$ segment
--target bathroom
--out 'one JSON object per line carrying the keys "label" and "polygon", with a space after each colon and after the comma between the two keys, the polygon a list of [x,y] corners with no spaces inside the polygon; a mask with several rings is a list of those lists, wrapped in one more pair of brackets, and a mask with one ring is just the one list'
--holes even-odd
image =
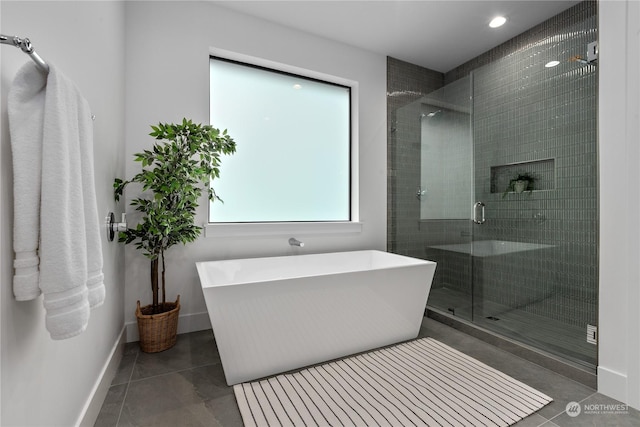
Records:
{"label": "bathroom", "polygon": [[[131,155],[146,146],[148,125],[159,120],[177,120],[185,116],[204,122],[208,121],[208,52],[211,45],[335,75],[342,75],[359,82],[359,220],[364,224],[360,233],[304,236],[305,250],[323,252],[370,248],[387,250],[387,96],[387,57],[294,30],[207,3],[153,2],[17,2],[2,0],[0,4],[2,31],[29,36],[42,56],[64,69],[66,74],[81,87],[95,112],[96,181],[100,212],[123,212],[124,206],[113,203],[111,184],[114,176],[131,175]],[[131,248],[103,242],[108,301],[92,315],[88,331],[69,342],[52,342],[42,328],[43,315],[40,303],[15,303],[8,285],[11,281],[11,161],[6,110],[6,93],[16,72],[26,59],[19,50],[2,48],[2,116],[0,234],[2,244],[1,283],[1,420],[3,425],[77,424],[100,408],[94,406],[107,391],[100,380],[114,368],[109,363],[120,342],[135,340],[133,309],[136,299],[146,299],[147,264]],[[598,11],[599,63],[599,183],[599,302],[598,391],[638,408],[640,404],[640,314],[639,273],[633,269],[640,254],[640,227],[632,214],[640,209],[640,197],[634,189],[640,182],[633,170],[640,160],[633,125],[637,107],[637,82],[630,77],[638,74],[637,59],[627,52],[637,52],[638,5],[631,2],[600,2]],[[169,271],[183,302],[181,333],[208,329],[208,318],[194,265],[195,261],[292,254],[287,235],[231,238],[205,238],[174,253]],[[68,383],[63,397],[59,385]]]}

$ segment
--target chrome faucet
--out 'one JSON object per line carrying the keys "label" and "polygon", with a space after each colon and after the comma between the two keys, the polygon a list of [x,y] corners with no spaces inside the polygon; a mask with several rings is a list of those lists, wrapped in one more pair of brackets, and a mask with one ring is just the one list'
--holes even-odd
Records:
{"label": "chrome faucet", "polygon": [[291,237],[288,241],[289,245],[293,246],[304,247],[304,243],[300,241],[293,237]]}

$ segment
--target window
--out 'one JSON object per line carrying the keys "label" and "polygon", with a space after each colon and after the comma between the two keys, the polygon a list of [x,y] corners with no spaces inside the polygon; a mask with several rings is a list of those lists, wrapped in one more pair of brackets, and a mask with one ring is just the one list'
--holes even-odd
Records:
{"label": "window", "polygon": [[210,123],[215,127],[227,130],[237,143],[237,153],[222,159],[221,176],[213,182],[216,192],[225,202],[211,202],[208,221],[215,223],[314,222],[352,221],[351,194],[351,87],[344,85],[211,56],[210,61]]}

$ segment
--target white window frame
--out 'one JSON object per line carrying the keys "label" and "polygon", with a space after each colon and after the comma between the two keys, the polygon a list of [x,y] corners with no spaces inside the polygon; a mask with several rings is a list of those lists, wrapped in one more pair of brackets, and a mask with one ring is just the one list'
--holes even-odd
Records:
{"label": "white window frame", "polygon": [[210,48],[210,56],[216,57],[301,76],[349,87],[351,92],[351,137],[350,168],[351,172],[350,183],[350,193],[351,217],[350,221],[308,222],[274,222],[232,223],[209,223],[209,205],[207,202],[207,221],[204,226],[205,237],[271,236],[295,234],[299,235],[326,234],[343,234],[360,233],[363,225],[360,221],[359,202],[359,97],[358,82],[344,78],[294,66],[217,48]]}

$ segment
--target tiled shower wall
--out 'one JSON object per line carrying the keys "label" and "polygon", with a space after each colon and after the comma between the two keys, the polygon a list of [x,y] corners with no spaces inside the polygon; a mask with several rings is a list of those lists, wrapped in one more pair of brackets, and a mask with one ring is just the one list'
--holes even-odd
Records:
{"label": "tiled shower wall", "polygon": [[[521,252],[505,256],[483,258],[474,264],[474,291],[478,297],[510,307],[517,308],[581,328],[597,323],[597,246],[598,224],[597,201],[597,67],[568,60],[576,54],[585,57],[588,43],[597,40],[597,2],[587,1],[577,5],[444,75],[443,85],[473,73],[473,130],[475,165],[475,200],[485,201],[487,222],[473,228],[474,240],[514,241],[550,245],[549,249]],[[414,124],[398,122],[398,109],[411,103],[432,88],[419,85],[430,75],[436,90],[439,74],[389,58],[388,80],[389,150],[388,164],[389,182],[388,249],[394,252],[426,258],[425,248],[430,245],[460,243],[466,239],[470,221],[419,221],[419,201],[414,197],[420,174],[419,121]],[[502,183],[495,183],[496,171],[509,170],[516,163],[518,171],[536,173],[544,180],[536,191],[519,194],[510,193],[503,197]],[[461,290],[470,289],[470,284],[454,283],[457,279],[444,276],[441,271],[433,285],[459,286]],[[555,59],[562,62],[556,68],[545,68],[544,64]],[[416,91],[413,98],[393,95],[402,91]]]}

